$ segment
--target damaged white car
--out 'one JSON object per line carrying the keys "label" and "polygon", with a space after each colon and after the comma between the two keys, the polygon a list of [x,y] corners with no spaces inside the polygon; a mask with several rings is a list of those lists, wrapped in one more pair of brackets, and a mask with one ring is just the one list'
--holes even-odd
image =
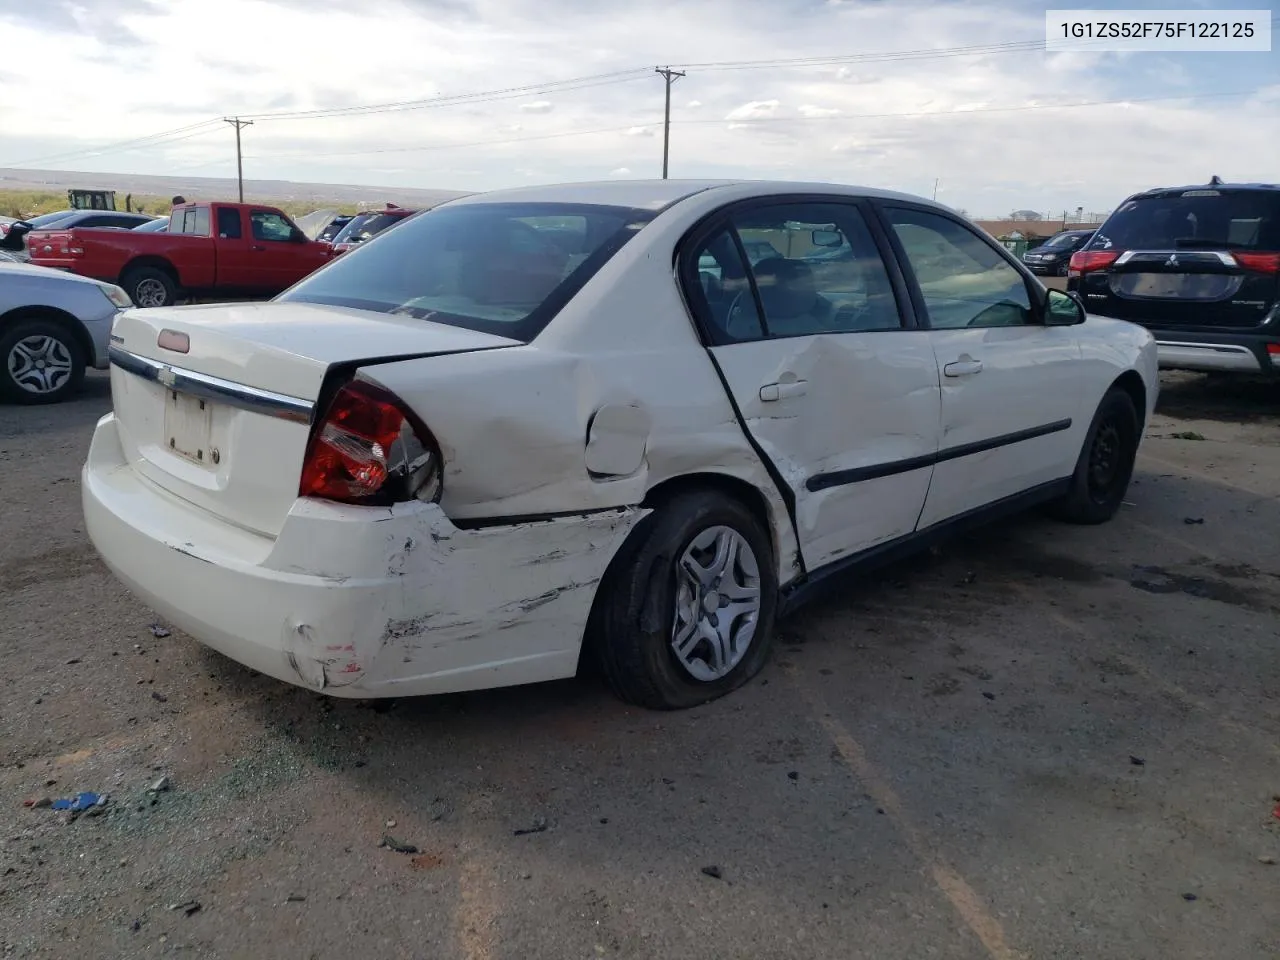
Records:
{"label": "damaged white car", "polygon": [[897,555],[962,525],[1043,502],[1070,522],[1103,522],[1120,507],[1158,390],[1155,342],[1140,326],[1085,315],[1075,299],[1046,289],[994,241],[945,207],[904,195],[834,185],[658,181],[548,186],[470,196],[440,205],[317,272],[271,302],[127,311],[111,337],[113,411],[99,422],[82,476],[87,531],[111,570],[146,603],[205,645],[270,676],[338,696],[362,698],[440,693],[571,677],[590,653],[621,697],[656,709],[692,706],[735,689],[765,664],[776,620],[834,574]]}

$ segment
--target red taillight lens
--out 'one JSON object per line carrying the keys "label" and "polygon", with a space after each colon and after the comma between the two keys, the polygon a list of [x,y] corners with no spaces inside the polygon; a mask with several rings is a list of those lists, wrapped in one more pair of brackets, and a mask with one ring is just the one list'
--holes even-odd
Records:
{"label": "red taillight lens", "polygon": [[1071,256],[1069,263],[1069,270],[1077,274],[1093,272],[1107,268],[1120,256],[1118,251],[1078,251]]}
{"label": "red taillight lens", "polygon": [[1272,252],[1261,253],[1257,252],[1233,252],[1232,255],[1240,266],[1253,271],[1267,273],[1280,273],[1280,253]]}
{"label": "red taillight lens", "polygon": [[440,495],[441,463],[437,445],[427,429],[410,414],[393,394],[365,381],[353,380],[340,389],[310,438],[301,478],[299,495],[362,504],[383,505],[415,499],[435,501]]}

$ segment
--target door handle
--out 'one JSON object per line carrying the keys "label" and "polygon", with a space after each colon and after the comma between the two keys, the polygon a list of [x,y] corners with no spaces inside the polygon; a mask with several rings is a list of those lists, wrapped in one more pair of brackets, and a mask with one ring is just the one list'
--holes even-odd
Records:
{"label": "door handle", "polygon": [[251,245],[250,250],[256,252],[263,252],[267,249],[263,246],[259,245]]}
{"label": "door handle", "polygon": [[979,373],[983,368],[982,362],[966,355],[957,360],[946,364],[943,369],[945,376],[950,377],[956,377],[967,376]]}
{"label": "door handle", "polygon": [[778,382],[763,385],[759,391],[759,395],[762,402],[773,402],[784,399],[802,396],[807,393],[807,381],[801,380]]}

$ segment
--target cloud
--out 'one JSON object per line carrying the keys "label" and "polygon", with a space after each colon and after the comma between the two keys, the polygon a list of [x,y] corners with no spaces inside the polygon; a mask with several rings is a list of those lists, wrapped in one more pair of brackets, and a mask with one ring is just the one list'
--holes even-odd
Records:
{"label": "cloud", "polygon": [[[10,62],[0,109],[0,164],[108,173],[234,175],[227,115],[329,108],[508,89],[519,90],[426,106],[312,120],[259,120],[244,132],[247,178],[473,190],[544,180],[590,179],[624,167],[652,176],[656,165],[636,157],[635,147],[660,133],[664,85],[645,64],[669,63],[684,71],[670,128],[673,177],[788,176],[858,182],[928,195],[941,176],[949,199],[978,216],[1026,207],[1108,209],[1134,188],[1198,180],[1215,171],[1233,179],[1267,180],[1280,129],[1275,80],[1259,71],[1265,53],[1215,59],[1212,72],[1196,54],[1129,56],[1091,52],[1051,54],[1028,48],[985,55],[881,56],[906,49],[934,52],[966,45],[1011,43],[1042,34],[1049,0],[778,4],[755,0],[638,0],[633,4],[599,4],[584,18],[582,0],[371,0],[362,6],[338,0],[49,0],[0,3],[0,33],[8,50],[57,50],[57,70],[18,70]],[[852,49],[881,58],[728,71],[679,65],[713,61],[806,58]],[[392,72],[383,56],[331,57],[371,30],[405,50],[430,49],[431,57],[399,57]],[[244,23],[253,23],[256,36],[284,38],[275,57],[244,41]],[[1272,84],[1256,94],[1152,101],[1148,97],[1247,91]],[[133,145],[119,142],[208,121],[204,127]],[[1126,99],[1130,104],[1064,108],[1059,104]],[[575,86],[566,79],[618,74]]]}
{"label": "cloud", "polygon": [[776,99],[764,101],[752,101],[744,104],[732,110],[727,114],[725,119],[733,121],[748,119],[758,119],[773,116],[780,106],[780,102]]}
{"label": "cloud", "polygon": [[526,103],[520,105],[519,109],[524,112],[533,113],[547,113],[553,110],[553,104],[548,101],[538,101],[534,102]]}

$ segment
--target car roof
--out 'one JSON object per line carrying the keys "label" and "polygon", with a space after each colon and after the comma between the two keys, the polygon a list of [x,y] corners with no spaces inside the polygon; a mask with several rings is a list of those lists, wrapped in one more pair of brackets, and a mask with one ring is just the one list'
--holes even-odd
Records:
{"label": "car roof", "polygon": [[785,194],[823,193],[902,200],[941,207],[917,196],[874,188],[835,183],[759,180],[709,180],[647,179],[643,180],[620,180],[551,184],[511,188],[470,195],[448,201],[440,207],[479,203],[508,203],[547,202],[614,206],[658,211],[700,193],[717,190],[748,192],[754,196]]}
{"label": "car roof", "polygon": [[1261,191],[1275,192],[1280,190],[1280,184],[1251,182],[1253,183],[1244,183],[1211,182],[1173,187],[1161,187],[1153,188],[1131,195],[1130,200],[1174,196],[1188,191],[1205,190],[1214,190],[1225,193],[1231,193]]}

